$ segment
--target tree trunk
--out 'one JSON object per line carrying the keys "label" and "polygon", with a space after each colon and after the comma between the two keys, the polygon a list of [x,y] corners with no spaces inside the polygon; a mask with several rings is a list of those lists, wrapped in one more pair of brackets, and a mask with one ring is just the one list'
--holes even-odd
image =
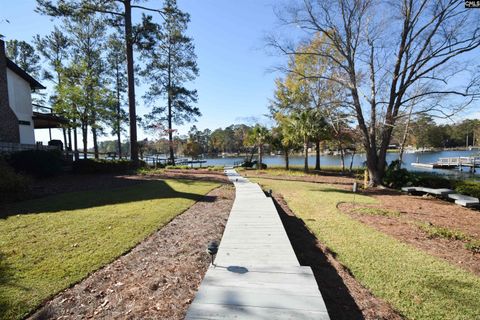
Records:
{"label": "tree trunk", "polygon": [[[75,124],[74,131],[74,157],[75,161],[78,161],[79,159],[78,144],[77,127]],[[76,122],[76,121],[74,118],[73,121],[74,125]]]}
{"label": "tree trunk", "polygon": [[285,169],[288,170],[289,170],[289,150],[287,149],[284,150],[285,154],[284,156],[285,158]]}
{"label": "tree trunk", "polygon": [[72,150],[72,141],[71,132],[71,128],[69,127],[67,131],[68,137],[68,148],[71,152]]}
{"label": "tree trunk", "polygon": [[139,160],[138,155],[137,132],[136,106],[135,101],[135,87],[134,72],[133,49],[132,24],[131,9],[131,0],[125,0],[123,1],[125,8],[125,29],[126,51],[127,67],[128,89],[129,118],[130,130],[130,155],[131,159],[134,163],[138,164]]}
{"label": "tree trunk", "polygon": [[88,126],[89,125],[83,124],[82,124],[82,133],[83,151],[84,159],[87,159],[87,151],[88,153],[87,144]]}
{"label": "tree trunk", "polygon": [[95,126],[91,126],[92,135],[93,137],[94,155],[95,159],[99,159],[99,155],[98,140],[97,128]]}
{"label": "tree trunk", "polygon": [[169,49],[168,56],[168,82],[167,86],[168,94],[167,100],[168,108],[167,113],[168,111],[167,119],[168,117],[168,123],[169,141],[169,145],[170,161],[172,165],[175,165],[174,153],[173,144],[172,120],[172,102],[171,81],[171,54]]}
{"label": "tree trunk", "polygon": [[407,138],[411,120],[411,116],[413,109],[413,104],[410,109],[409,115],[407,121],[405,128],[404,134],[402,140],[400,147],[399,154],[399,162],[398,166],[400,170],[403,161],[403,157],[405,145]]}
{"label": "tree trunk", "polygon": [[341,162],[342,172],[346,171],[345,170],[345,152],[342,146],[339,146],[340,150]]}
{"label": "tree trunk", "polygon": [[309,171],[308,162],[308,141],[306,138],[304,141],[304,171],[307,172]]}
{"label": "tree trunk", "polygon": [[63,150],[66,151],[67,151],[68,143],[67,141],[67,137],[66,128],[62,128],[63,133],[64,143]]}
{"label": "tree trunk", "polygon": [[262,169],[263,157],[263,144],[259,144],[258,149],[258,158],[257,169]]}
{"label": "tree trunk", "polygon": [[369,172],[370,181],[369,184],[370,187],[381,185],[383,181],[384,172],[384,168],[380,170],[379,163],[379,158],[375,151],[374,152],[371,148],[367,148],[367,168]]}
{"label": "tree trunk", "polygon": [[351,173],[353,170],[353,166],[354,158],[356,153],[356,149],[354,149],[353,153],[352,153],[350,165],[349,170]]}
{"label": "tree trunk", "polygon": [[117,83],[116,88],[117,100],[116,113],[117,113],[116,121],[117,141],[118,157],[120,160],[122,156],[121,137],[121,111],[120,90],[120,82],[119,78],[120,78],[118,67],[117,69],[117,75],[116,73]]}
{"label": "tree trunk", "polygon": [[255,150],[254,146],[252,149],[251,147],[251,150],[249,162],[251,163],[253,160]]}
{"label": "tree trunk", "polygon": [[321,171],[320,170],[320,140],[317,140],[315,144],[316,152],[316,159],[315,170]]}
{"label": "tree trunk", "polygon": [[168,127],[169,147],[169,153],[170,161],[172,165],[175,165],[175,159],[173,145],[173,135],[172,126],[171,107],[171,100],[170,95],[169,93],[168,100]]}
{"label": "tree trunk", "polygon": [[117,143],[118,155],[118,159],[121,159],[122,158],[122,154],[121,137],[120,132],[117,132]]}

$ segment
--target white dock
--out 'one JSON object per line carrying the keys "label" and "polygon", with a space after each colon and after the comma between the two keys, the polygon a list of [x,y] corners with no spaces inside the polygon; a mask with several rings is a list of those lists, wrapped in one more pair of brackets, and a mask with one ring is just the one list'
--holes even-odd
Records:
{"label": "white dock", "polygon": [[468,168],[475,173],[476,168],[480,168],[480,157],[451,157],[449,158],[441,158],[435,163],[419,163],[417,162],[411,163],[411,166],[415,167],[431,169],[458,169],[462,170],[464,168]]}
{"label": "white dock", "polygon": [[327,310],[310,267],[300,266],[271,197],[266,197],[259,185],[252,183],[239,175],[232,169],[227,169],[226,173],[236,188],[236,196],[215,261],[215,266],[210,266],[196,296],[187,313],[186,319],[312,319],[323,320],[329,319]]}

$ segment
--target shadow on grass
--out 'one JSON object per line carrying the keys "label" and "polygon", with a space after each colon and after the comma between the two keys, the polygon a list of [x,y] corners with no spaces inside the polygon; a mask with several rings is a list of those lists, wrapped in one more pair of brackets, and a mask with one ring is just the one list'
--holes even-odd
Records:
{"label": "shadow on grass", "polygon": [[318,246],[316,237],[312,234],[302,220],[284,210],[280,204],[274,199],[273,199],[296,255],[299,261],[302,266],[310,266],[312,269],[319,288],[321,292],[329,314],[332,320],[345,319],[364,319],[364,318],[358,306],[351,295],[343,280],[338,274],[336,270],[328,261],[326,256]]}
{"label": "shadow on grass", "polygon": [[[299,176],[282,176],[268,175],[260,173],[260,174],[249,175],[245,174],[245,177],[250,178],[257,178],[269,180],[295,181],[299,182],[303,182],[319,184],[334,185],[342,185],[340,186],[346,185],[350,186],[353,184],[349,182],[333,181],[320,181],[309,179],[305,179],[305,177]],[[346,177],[344,178],[348,178],[350,177]],[[316,176],[311,176],[314,177]]]}
{"label": "shadow on grass", "polygon": [[[114,188],[107,190],[94,190],[79,192],[64,193],[45,197],[38,199],[29,200],[5,206],[0,213],[0,218],[5,218],[12,215],[41,213],[71,210],[85,209],[102,206],[135,202],[149,200],[175,198],[206,202],[211,202],[215,201],[215,197],[192,193],[179,192],[172,188],[169,184],[162,180],[152,180],[125,187]],[[195,181],[183,180],[177,180],[176,183],[191,185],[195,184]]]}
{"label": "shadow on grass", "polygon": [[25,291],[29,289],[24,287],[20,286],[15,283],[14,278],[15,271],[12,266],[7,263],[6,258],[4,253],[0,252],[0,320],[7,310],[12,309],[12,305],[7,302],[11,300],[5,295],[9,294],[1,288],[15,287]]}
{"label": "shadow on grass", "polygon": [[336,193],[349,194],[353,196],[354,193],[350,190],[339,189],[333,188],[324,188],[320,189],[312,188],[307,191],[315,192]]}

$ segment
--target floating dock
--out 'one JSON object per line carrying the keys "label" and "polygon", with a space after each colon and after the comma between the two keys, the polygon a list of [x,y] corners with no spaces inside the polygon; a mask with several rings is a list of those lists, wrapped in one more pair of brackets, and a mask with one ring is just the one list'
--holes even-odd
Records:
{"label": "floating dock", "polygon": [[468,170],[475,172],[475,168],[480,168],[480,157],[451,157],[449,158],[441,158],[435,163],[410,163],[414,167],[434,169],[457,169],[461,170],[465,167],[470,169]]}

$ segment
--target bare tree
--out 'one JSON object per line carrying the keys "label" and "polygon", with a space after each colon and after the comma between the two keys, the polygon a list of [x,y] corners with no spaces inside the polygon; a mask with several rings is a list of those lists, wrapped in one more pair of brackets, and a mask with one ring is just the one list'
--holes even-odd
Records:
{"label": "bare tree", "polygon": [[413,113],[426,113],[447,116],[463,108],[479,97],[477,76],[472,73],[471,62],[466,59],[480,44],[480,19],[478,11],[466,9],[462,0],[407,0],[384,2],[372,0],[303,0],[284,10],[280,18],[286,24],[298,27],[312,35],[320,32],[335,49],[335,54],[321,52],[302,52],[272,37],[270,44],[288,55],[309,54],[322,55],[341,71],[341,76],[334,77],[318,74],[318,78],[337,82],[349,90],[349,106],[354,113],[363,138],[363,144],[367,154],[367,165],[371,179],[371,185],[381,185],[385,170],[387,149],[397,120],[409,114],[408,109],[410,101],[421,98],[430,102],[415,105]]}

